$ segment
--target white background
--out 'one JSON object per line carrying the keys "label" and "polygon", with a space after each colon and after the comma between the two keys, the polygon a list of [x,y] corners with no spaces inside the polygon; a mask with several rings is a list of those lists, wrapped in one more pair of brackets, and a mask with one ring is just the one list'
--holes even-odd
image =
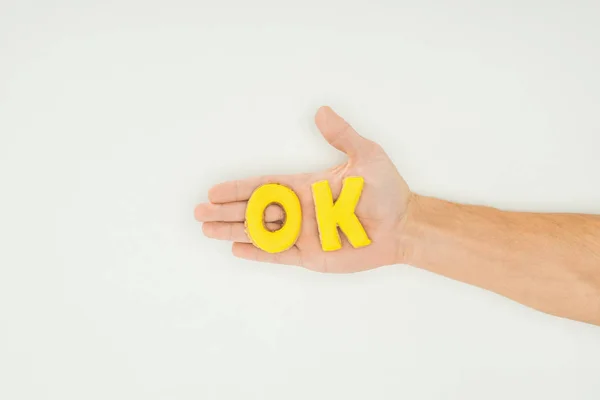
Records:
{"label": "white background", "polygon": [[600,399],[600,328],[540,314],[499,296],[407,266],[392,266],[353,275],[324,275],[297,268],[241,261],[230,256],[230,244],[205,239],[193,217],[194,204],[206,200],[207,188],[220,181],[256,175],[317,170],[343,159],[315,130],[311,118],[319,105],[330,104],[364,135],[383,144],[414,191],[453,200],[519,210],[600,213],[600,3],[596,1],[473,1],[467,2],[353,1],[52,1],[0,0],[0,399]]}

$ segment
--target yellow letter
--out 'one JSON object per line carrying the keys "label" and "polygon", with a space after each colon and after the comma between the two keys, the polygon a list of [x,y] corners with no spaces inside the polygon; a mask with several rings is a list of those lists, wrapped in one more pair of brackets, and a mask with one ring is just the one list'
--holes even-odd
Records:
{"label": "yellow letter", "polygon": [[312,184],[313,195],[322,249],[326,251],[338,250],[342,247],[340,238],[337,229],[338,225],[353,247],[356,248],[366,246],[371,243],[363,227],[355,214],[355,209],[360,197],[364,183],[363,177],[349,177],[344,180],[342,190],[334,205],[331,190],[328,181],[320,181]]}
{"label": "yellow letter", "polygon": [[[302,215],[300,203],[298,197],[290,188],[277,184],[266,184],[256,189],[252,194],[248,202],[245,215],[246,221],[246,231],[250,239],[254,245],[263,250],[270,253],[275,253],[284,251],[292,247],[296,241],[300,232],[302,221]],[[266,228],[264,222],[264,210],[271,204],[277,204],[281,206],[285,213],[285,220],[283,226],[279,229],[275,231],[271,231]]]}

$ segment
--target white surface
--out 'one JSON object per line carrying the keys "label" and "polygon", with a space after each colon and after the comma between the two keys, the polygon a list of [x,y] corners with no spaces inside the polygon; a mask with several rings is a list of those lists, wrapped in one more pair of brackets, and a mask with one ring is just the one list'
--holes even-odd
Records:
{"label": "white surface", "polygon": [[228,244],[205,239],[191,212],[212,184],[228,179],[277,172],[297,172],[330,166],[342,157],[326,145],[311,123],[317,106],[329,103],[365,135],[382,143],[415,191],[454,200],[522,210],[600,212],[600,3],[593,1],[376,2],[350,5],[348,1],[252,2],[161,1],[43,1],[0,0],[0,399],[19,399],[596,399],[600,398],[600,328],[542,315],[498,296],[406,266],[393,266],[355,275],[329,276],[294,268],[241,261],[231,257]]}

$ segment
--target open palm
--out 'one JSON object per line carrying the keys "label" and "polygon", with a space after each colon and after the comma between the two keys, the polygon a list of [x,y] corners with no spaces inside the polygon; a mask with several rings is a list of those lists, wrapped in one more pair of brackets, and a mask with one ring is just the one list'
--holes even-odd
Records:
{"label": "open palm", "polygon": [[[315,123],[329,144],[348,155],[348,162],[324,171],[304,174],[259,177],[221,183],[211,188],[208,195],[210,203],[201,204],[196,207],[195,218],[202,222],[205,235],[212,238],[233,241],[233,255],[252,260],[302,266],[314,270],[324,272],[355,272],[402,261],[402,246],[399,242],[399,234],[411,196],[410,190],[383,149],[377,144],[360,136],[351,126],[328,107],[321,107],[315,117]],[[270,254],[259,249],[252,244],[245,231],[244,221],[247,202],[254,190],[265,183],[278,183],[289,187],[298,195],[302,208],[302,228],[298,239],[293,247],[281,253]],[[351,176],[362,176],[365,182],[363,191],[356,209],[356,214],[372,242],[369,246],[354,249],[341,233],[342,249],[330,252],[323,251],[321,247],[311,188],[312,183],[323,180],[329,181],[334,198],[340,194],[344,178]],[[278,206],[269,206],[264,214],[267,227],[274,230],[280,227],[284,218],[283,212]]]}

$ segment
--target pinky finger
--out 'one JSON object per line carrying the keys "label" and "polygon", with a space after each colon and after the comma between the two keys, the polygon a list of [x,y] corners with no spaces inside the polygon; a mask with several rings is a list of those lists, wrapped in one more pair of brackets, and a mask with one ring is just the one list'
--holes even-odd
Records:
{"label": "pinky finger", "polygon": [[302,266],[302,260],[300,250],[295,246],[285,251],[278,253],[269,253],[262,250],[250,243],[241,243],[237,242],[233,243],[232,250],[233,255],[239,258],[255,261],[287,265]]}

